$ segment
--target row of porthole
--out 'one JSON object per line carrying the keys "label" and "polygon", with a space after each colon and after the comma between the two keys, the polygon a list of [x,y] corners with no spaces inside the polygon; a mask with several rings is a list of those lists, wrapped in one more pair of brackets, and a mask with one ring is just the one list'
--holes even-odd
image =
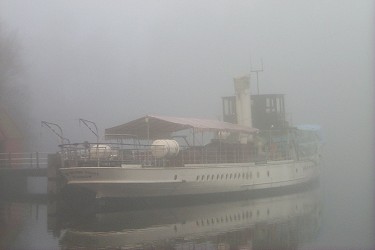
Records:
{"label": "row of porthole", "polygon": [[[216,176],[216,180],[221,180],[226,179],[224,180],[231,179],[240,179],[241,177],[241,173],[236,174],[229,173],[231,174],[226,173],[228,174],[217,174]],[[211,180],[215,180],[215,175],[200,175],[202,176],[197,175],[196,180],[197,181]],[[242,173],[242,179],[252,179],[252,172],[249,173]],[[270,177],[270,173],[271,172],[267,171],[267,176]],[[261,177],[260,176],[259,172],[257,172],[257,178]]]}
{"label": "row of porthole", "polygon": [[[234,176],[231,172],[231,174],[226,173],[228,174],[217,174],[216,176],[216,180],[223,180],[225,176],[226,181],[229,177],[229,179],[236,179],[236,178],[240,179],[241,177],[241,173],[238,173],[238,176],[235,172]],[[215,175],[200,175],[202,176],[197,175],[196,180],[196,181],[213,180],[215,179]],[[249,173],[242,173],[242,179],[250,179],[248,178],[252,179],[252,172]],[[271,172],[267,171],[267,177],[270,177],[270,173]],[[257,178],[261,177],[260,176],[259,172],[257,172]],[[174,175],[174,180],[177,180],[177,175]],[[298,173],[298,168],[296,168],[296,173]],[[304,171],[304,169],[301,170]]]}
{"label": "row of porthole", "polygon": [[[224,219],[224,217],[217,218],[216,216],[216,221],[214,218],[208,219],[207,220],[201,219],[199,222],[197,219],[196,224],[198,226],[203,226],[208,225],[206,226],[222,223],[226,223],[239,220],[251,219],[253,215],[252,212],[253,211],[245,211],[247,212],[242,212],[242,217],[241,219],[241,214],[233,214],[233,216],[231,215],[226,215]],[[257,210],[256,215],[258,217],[260,216],[260,212],[261,211]],[[270,214],[270,211],[268,207],[267,209],[267,216],[271,215]]]}

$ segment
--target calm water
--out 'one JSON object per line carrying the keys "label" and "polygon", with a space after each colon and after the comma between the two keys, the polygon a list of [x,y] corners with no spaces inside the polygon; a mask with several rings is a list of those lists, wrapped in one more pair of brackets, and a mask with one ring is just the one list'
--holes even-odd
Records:
{"label": "calm water", "polygon": [[[38,202],[0,201],[0,249],[110,249],[114,248],[119,249],[374,249],[372,176],[363,176],[364,172],[352,172],[350,177],[324,164],[320,184],[313,187],[265,196],[241,198],[224,201],[205,202],[203,201],[182,206],[173,205],[152,207],[142,206],[137,209],[122,208],[99,211],[93,207],[87,207],[81,210],[71,210],[63,204],[53,201]],[[343,172],[348,170],[345,166],[341,166]],[[337,174],[337,182],[331,180]]]}

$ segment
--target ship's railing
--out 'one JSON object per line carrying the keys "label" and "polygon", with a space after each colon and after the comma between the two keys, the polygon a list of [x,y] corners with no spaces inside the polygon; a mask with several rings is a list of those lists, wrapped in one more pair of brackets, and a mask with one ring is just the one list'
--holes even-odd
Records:
{"label": "ship's railing", "polygon": [[152,148],[156,145],[131,144],[117,143],[89,143],[84,143],[68,144],[60,145],[61,149],[60,153],[64,167],[97,166],[120,166],[123,164],[149,166],[183,166],[186,164],[207,164],[230,163],[263,162],[274,160],[283,160],[292,159],[293,155],[287,146],[278,145],[258,147],[252,144],[233,144],[225,143],[209,144],[205,146],[197,146],[191,147],[180,146],[178,154],[170,156],[160,157],[155,157],[152,152]]}
{"label": "ship's railing", "polygon": [[11,152],[7,153],[0,153],[0,168],[47,168],[48,164],[48,154],[50,153],[42,152]]}

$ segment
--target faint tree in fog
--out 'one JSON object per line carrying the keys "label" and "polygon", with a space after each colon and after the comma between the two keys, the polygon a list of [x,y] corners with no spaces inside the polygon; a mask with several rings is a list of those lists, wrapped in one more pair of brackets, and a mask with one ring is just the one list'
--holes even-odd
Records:
{"label": "faint tree in fog", "polygon": [[7,91],[8,93],[7,87],[12,88],[12,79],[14,80],[20,72],[21,68],[19,53],[19,48],[15,34],[11,34],[5,31],[4,26],[0,23],[0,98],[3,99]]}
{"label": "faint tree in fog", "polygon": [[22,66],[21,49],[15,32],[8,32],[0,20],[0,104],[13,119],[26,138],[29,133],[28,129],[29,121],[28,112],[30,109],[29,96],[25,82],[23,64]]}

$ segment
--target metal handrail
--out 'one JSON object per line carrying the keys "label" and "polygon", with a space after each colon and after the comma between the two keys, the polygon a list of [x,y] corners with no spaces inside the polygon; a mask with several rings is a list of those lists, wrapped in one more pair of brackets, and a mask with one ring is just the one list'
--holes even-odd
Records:
{"label": "metal handrail", "polygon": [[277,144],[271,147],[267,147],[260,149],[253,145],[253,146],[238,144],[224,145],[224,144],[209,146],[197,146],[193,147],[185,146],[180,146],[179,153],[175,156],[159,158],[153,156],[151,148],[156,145],[142,144],[108,143],[89,143],[66,144],[59,146],[63,149],[60,153],[64,167],[95,166],[119,166],[122,164],[133,164],[145,166],[183,166],[186,164],[208,164],[231,163],[261,162],[279,160],[291,160],[294,156],[289,147],[285,145],[282,147],[277,148]]}
{"label": "metal handrail", "polygon": [[47,168],[48,164],[48,154],[50,154],[51,153],[43,152],[9,152],[7,153],[0,153],[0,168]]}

